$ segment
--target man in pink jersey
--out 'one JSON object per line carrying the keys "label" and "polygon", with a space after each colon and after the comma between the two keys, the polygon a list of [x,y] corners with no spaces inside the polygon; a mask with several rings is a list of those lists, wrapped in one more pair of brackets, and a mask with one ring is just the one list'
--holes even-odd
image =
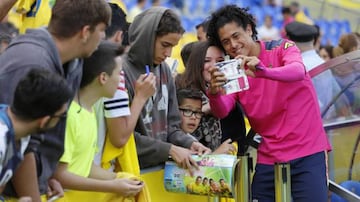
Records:
{"label": "man in pink jersey", "polygon": [[258,41],[254,17],[249,14],[247,9],[238,8],[232,4],[221,8],[212,14],[207,34],[211,42],[217,45],[233,58],[242,59],[241,68],[244,68],[248,77],[250,89],[227,95],[222,95],[221,90],[226,81],[224,74],[218,71],[217,67],[213,67],[209,70],[212,76],[208,95],[213,113],[220,118],[225,117],[235,105],[236,100],[240,102],[248,118],[252,128],[263,137],[259,146],[255,173],[252,184],[252,195],[254,200],[263,201],[275,201],[274,168],[274,163],[290,163],[291,169],[291,193],[294,201],[309,202],[309,201],[326,202],[327,198],[326,156],[325,152],[331,149],[323,128],[316,94],[310,78],[306,72],[302,61],[300,52],[293,42],[283,39],[268,42]]}

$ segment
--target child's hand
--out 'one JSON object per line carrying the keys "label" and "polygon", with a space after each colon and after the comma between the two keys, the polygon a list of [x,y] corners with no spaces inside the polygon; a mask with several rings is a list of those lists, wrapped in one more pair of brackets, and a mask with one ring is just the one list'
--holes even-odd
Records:
{"label": "child's hand", "polygon": [[224,73],[220,71],[218,67],[212,66],[214,67],[210,67],[209,71],[211,75],[211,77],[209,91],[210,94],[224,93],[224,91],[223,86],[226,84],[227,80]]}
{"label": "child's hand", "polygon": [[144,183],[141,181],[132,179],[124,178],[116,178],[116,179],[109,181],[113,184],[111,184],[113,192],[117,193],[125,197],[128,197],[135,196],[141,191],[144,186]]}
{"label": "child's hand", "polygon": [[156,89],[156,76],[151,72],[148,74],[142,74],[138,79],[135,84],[135,96],[140,96],[145,100],[146,100],[151,97],[155,93]]}
{"label": "child's hand", "polygon": [[230,142],[233,140],[229,139],[228,139],[224,141],[212,154],[232,154],[237,151],[236,150],[235,146]]}

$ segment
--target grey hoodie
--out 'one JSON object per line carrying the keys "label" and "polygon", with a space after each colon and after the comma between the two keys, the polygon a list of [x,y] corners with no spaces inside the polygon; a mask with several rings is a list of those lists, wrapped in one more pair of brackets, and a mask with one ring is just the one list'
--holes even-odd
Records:
{"label": "grey hoodie", "polygon": [[[79,88],[82,72],[82,60],[75,60],[63,66],[60,59],[60,56],[51,36],[45,28],[30,30],[24,35],[22,35],[15,39],[0,57],[0,103],[11,104],[15,88],[20,79],[32,68],[43,68],[54,72],[65,77],[68,82],[72,87],[74,92]],[[38,181],[41,195],[47,193],[47,181],[52,175],[63,152],[65,128],[65,119],[59,121],[59,124],[53,129],[45,134],[37,134],[32,136],[28,147],[28,151],[34,152],[37,162]],[[9,182],[4,195],[17,196]]]}
{"label": "grey hoodie", "polygon": [[153,62],[156,32],[159,22],[166,8],[158,7],[154,7],[138,15],[129,28],[129,40],[131,46],[128,53],[125,57],[123,67],[125,73],[126,85],[129,93],[130,103],[134,96],[134,84],[140,75],[145,73],[145,65],[149,65],[150,69],[157,77],[157,90],[153,98],[147,101],[138,120],[135,130],[135,137],[140,166],[142,168],[158,165],[164,163],[168,158],[171,144],[189,148],[195,140],[191,137],[185,134],[180,128],[180,115],[176,96],[175,85],[170,71],[168,65],[164,62],[154,67]]}

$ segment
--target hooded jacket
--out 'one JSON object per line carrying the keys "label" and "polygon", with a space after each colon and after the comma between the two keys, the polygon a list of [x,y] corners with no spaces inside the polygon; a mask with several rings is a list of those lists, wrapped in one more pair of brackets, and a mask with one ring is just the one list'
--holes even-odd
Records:
{"label": "hooded jacket", "polygon": [[[43,68],[65,77],[74,92],[79,88],[82,72],[82,60],[76,60],[69,62],[63,66],[61,62],[60,55],[50,34],[45,28],[28,30],[27,34],[20,36],[14,40],[0,57],[0,103],[11,104],[14,92],[18,82],[29,71],[33,68]],[[41,195],[47,193],[47,181],[53,174],[64,149],[65,119],[60,119],[58,125],[50,131],[47,131],[46,134],[37,134],[32,136],[27,151],[34,152],[37,163],[38,181]],[[9,182],[4,195],[16,196]]]}
{"label": "hooded jacket", "polygon": [[130,103],[134,97],[134,84],[140,75],[146,73],[145,67],[147,64],[150,68],[150,71],[154,73],[157,79],[155,95],[146,102],[139,118],[134,132],[140,167],[144,168],[164,163],[168,158],[171,144],[178,145],[184,147],[189,148],[195,140],[191,137],[186,135],[180,128],[180,122],[181,122],[176,95],[175,85],[168,65],[164,62],[154,67],[153,59],[155,48],[156,31],[161,18],[167,8],[155,7],[147,10],[137,16],[129,28],[129,36],[130,48],[128,53],[125,57],[123,67],[125,74],[126,82],[126,86],[128,90]]}

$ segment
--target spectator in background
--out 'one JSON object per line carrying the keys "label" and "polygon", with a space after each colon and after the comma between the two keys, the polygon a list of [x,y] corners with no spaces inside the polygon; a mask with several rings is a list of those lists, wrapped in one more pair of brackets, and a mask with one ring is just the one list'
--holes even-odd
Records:
{"label": "spectator in background", "polygon": [[[186,68],[186,64],[191,53],[193,46],[199,41],[193,41],[188,43],[183,46],[180,53],[181,59],[184,65],[185,70]],[[177,70],[176,70],[172,73],[174,80],[175,78],[175,82],[177,82],[178,78],[177,76],[178,74]]]}
{"label": "spectator in background", "polygon": [[206,35],[209,23],[208,19],[207,19],[200,23],[201,24],[196,25],[196,32],[198,41],[205,41],[207,40],[207,36]]}
{"label": "spectator in background", "polygon": [[18,0],[9,13],[9,22],[13,23],[19,30],[20,35],[25,33],[27,29],[43,27],[41,26],[47,26],[50,20],[51,14],[51,9],[49,0],[40,0],[42,1],[34,0]]}
{"label": "spectator in background", "polygon": [[286,25],[294,21],[294,19],[291,13],[291,11],[289,7],[283,7],[281,11],[282,12],[283,20],[283,21],[280,32],[281,38],[287,39],[285,38],[287,38],[285,28]]}
{"label": "spectator in background", "polygon": [[[338,45],[333,48],[333,54],[334,58],[347,54],[353,51],[359,50],[360,43],[356,35],[352,33],[347,34],[343,34],[340,38]],[[353,65],[340,65],[332,69],[335,77],[341,88],[345,88],[349,83],[354,81],[358,77],[359,73]],[[351,85],[344,94],[346,95],[350,103],[350,105],[354,114],[360,114],[360,94],[358,90],[357,85]]]}
{"label": "spectator in background", "polygon": [[347,34],[342,34],[339,40],[338,45],[333,48],[333,56],[335,57],[348,53],[352,51],[358,50],[360,47],[360,42],[358,38],[355,34],[351,33]]}
{"label": "spectator in background", "polygon": [[106,40],[108,40],[117,44],[122,45],[125,47],[129,46],[128,39],[128,27],[129,25],[126,20],[126,16],[125,12],[116,4],[110,3],[109,4],[112,10],[111,24],[110,25],[105,31],[106,35]]}
{"label": "spectator in background", "polygon": [[119,6],[123,11],[124,13],[128,13],[128,11],[126,7],[126,5],[123,0],[108,0],[109,3],[115,4]]}
{"label": "spectator in background", "polygon": [[185,65],[185,67],[187,63],[192,50],[194,46],[197,42],[190,42],[186,44],[185,44],[181,50],[181,56],[182,60]]}
{"label": "spectator in background", "polygon": [[136,16],[138,15],[144,10],[147,0],[137,0],[137,1],[136,5],[132,7],[129,11],[127,17],[127,21],[131,23],[132,23]]}
{"label": "spectator in background", "polygon": [[[325,62],[317,53],[314,46],[314,42],[318,34],[318,31],[315,26],[295,21],[291,23],[286,26],[286,30],[288,38],[296,43],[297,47],[300,49],[302,58],[307,72]],[[345,109],[348,103],[345,97],[341,97],[341,102],[337,102],[337,106],[333,106],[328,109],[328,105],[332,102],[332,100],[340,90],[340,87],[333,75],[331,70],[327,70],[319,75],[312,79],[315,88],[319,103],[321,113],[327,110],[326,114],[321,118],[328,119],[346,115],[341,110]]]}
{"label": "spectator in background", "polygon": [[316,27],[317,33],[315,34],[314,43],[314,47],[317,52],[319,52],[321,44],[321,42],[323,35],[322,31],[318,25],[314,24],[315,29]]}
{"label": "spectator in background", "polygon": [[326,62],[333,58],[333,46],[331,45],[327,45],[323,46],[320,46],[319,53],[320,57]]}
{"label": "spectator in background", "polygon": [[275,40],[276,40],[280,38],[280,34],[278,28],[277,29],[274,25],[273,27],[273,21],[272,16],[266,14],[264,24],[258,28],[258,36],[260,40],[268,41]]}
{"label": "spectator in background", "polygon": [[304,13],[304,10],[303,10],[298,2],[294,1],[295,2],[291,2],[290,7],[291,13],[296,21],[311,25],[314,25],[314,23],[312,19]]}

